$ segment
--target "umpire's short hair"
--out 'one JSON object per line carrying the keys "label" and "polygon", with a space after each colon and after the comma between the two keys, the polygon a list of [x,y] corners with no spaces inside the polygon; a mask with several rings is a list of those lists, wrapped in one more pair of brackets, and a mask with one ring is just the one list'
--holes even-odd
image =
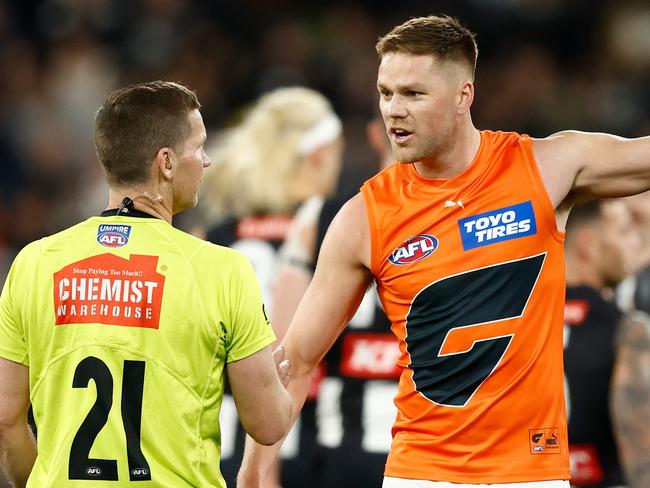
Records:
{"label": "umpire's short hair", "polygon": [[180,146],[189,135],[191,131],[188,118],[189,113],[201,106],[194,92],[177,83],[165,81],[153,81],[123,88],[109,95],[97,112],[95,120],[95,144],[97,156],[105,171],[110,184],[124,185],[142,183],[149,178],[150,164],[157,152],[162,148],[182,149]]}

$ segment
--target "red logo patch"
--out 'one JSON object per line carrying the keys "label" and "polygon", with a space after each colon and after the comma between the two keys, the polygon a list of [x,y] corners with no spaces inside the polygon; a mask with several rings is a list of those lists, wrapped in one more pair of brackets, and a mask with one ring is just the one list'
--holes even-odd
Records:
{"label": "red logo patch", "polygon": [[570,456],[570,463],[571,483],[578,485],[594,485],[603,481],[604,475],[598,456],[596,449],[591,445],[578,445],[572,444],[569,446]]}
{"label": "red logo patch", "polygon": [[342,356],[341,371],[345,376],[367,379],[398,379],[402,370],[395,364],[400,355],[399,345],[395,337],[389,334],[371,333],[349,333],[344,339],[342,347]]}
{"label": "red logo patch", "polygon": [[566,324],[575,326],[580,325],[585,321],[590,309],[590,304],[585,300],[575,299],[573,300],[567,300],[564,309],[564,321]]}
{"label": "red logo patch", "polygon": [[128,260],[109,253],[88,258],[66,266],[54,274],[54,306],[57,325],[87,323],[99,323],[109,325],[140,327],[158,329],[165,277],[156,271],[158,256],[131,255]]}
{"label": "red logo patch", "polygon": [[272,216],[270,217],[251,217],[242,219],[238,224],[236,230],[238,239],[282,240],[286,238],[288,231],[294,218],[287,216]]}

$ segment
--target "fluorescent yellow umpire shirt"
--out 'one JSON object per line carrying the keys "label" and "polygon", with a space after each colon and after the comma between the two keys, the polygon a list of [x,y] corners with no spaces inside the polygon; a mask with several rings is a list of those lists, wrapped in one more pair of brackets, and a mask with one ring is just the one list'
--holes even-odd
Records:
{"label": "fluorescent yellow umpire shirt", "polygon": [[248,260],[233,250],[211,244],[176,229],[164,221],[134,211],[138,216],[94,217],[64,231],[26,246],[15,260],[3,289],[0,304],[0,356],[29,367],[30,395],[38,432],[38,456],[27,486],[32,487],[86,487],[103,486],[172,487],[225,487],[219,468],[220,452],[219,411],[224,391],[224,364],[249,356],[271,343],[275,338],[265,314],[258,284]]}

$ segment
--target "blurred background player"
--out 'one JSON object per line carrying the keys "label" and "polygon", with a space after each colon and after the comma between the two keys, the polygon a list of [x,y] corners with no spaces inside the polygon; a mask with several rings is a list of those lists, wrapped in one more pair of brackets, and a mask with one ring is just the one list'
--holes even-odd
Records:
{"label": "blurred background player", "polygon": [[619,298],[629,311],[620,323],[616,343],[617,349],[611,389],[612,416],[621,462],[629,488],[641,488],[650,486],[650,321],[648,314],[650,310],[650,260],[648,254],[650,250],[650,192],[624,199],[641,238],[642,248],[639,254],[641,271],[624,282]]}
{"label": "blurred background player", "polygon": [[625,485],[614,436],[610,410],[610,386],[616,354],[616,335],[623,314],[614,302],[614,290],[621,281],[634,272],[640,248],[638,232],[622,199],[606,201],[594,201],[574,207],[569,217],[565,244],[567,289],[566,293],[564,351],[567,408],[569,420],[569,442],[571,465],[571,485],[579,487],[603,488]]}
{"label": "blurred background player", "polygon": [[[318,465],[319,473],[314,483],[321,487],[358,488],[381,486],[383,471],[391,441],[390,430],[396,414],[392,399],[396,395],[399,370],[394,363],[400,351],[373,287],[366,294],[356,314],[321,363],[320,373],[325,375],[320,381],[316,412],[317,436],[320,459]],[[331,221],[350,195],[340,195],[330,199],[312,198],[300,209],[281,252],[281,263],[278,273],[278,284],[275,288],[272,319],[276,330],[286,328],[290,322],[294,312],[312,277],[320,246]],[[392,156],[382,121],[376,118],[367,123],[366,130],[368,142],[377,155],[380,170],[393,162]]]}
{"label": "blurred background player", "polygon": [[619,455],[629,488],[644,488],[650,486],[650,318],[642,311],[633,311],[627,313],[620,323],[616,344],[616,355],[611,390],[612,417]]}
{"label": "blurred background player", "polygon": [[650,192],[640,194],[629,197],[624,200],[634,224],[640,236],[642,244],[641,249],[637,257],[639,270],[636,274],[627,278],[617,290],[617,299],[621,307],[625,310],[640,310],[650,315]]}
{"label": "blurred background player", "polygon": [[[240,123],[226,133],[209,151],[215,166],[206,179],[205,198],[212,212],[221,217],[220,223],[207,231],[208,241],[238,249],[250,259],[261,284],[266,303],[270,303],[276,272],[278,249],[284,241],[298,207],[306,200],[312,198],[319,201],[335,193],[341,167],[343,143],[340,121],[328,100],[318,92],[304,87],[277,88],[262,96],[245,114]],[[308,402],[300,421],[293,430],[283,449],[286,467],[282,471],[282,486],[302,486],[305,480],[312,479],[315,454],[314,402]],[[244,432],[239,425],[231,395],[226,395],[221,413],[222,431],[222,470],[229,485],[234,485],[243,450]],[[269,312],[272,324],[276,323],[272,305]],[[273,483],[277,475],[272,475],[268,483]]]}

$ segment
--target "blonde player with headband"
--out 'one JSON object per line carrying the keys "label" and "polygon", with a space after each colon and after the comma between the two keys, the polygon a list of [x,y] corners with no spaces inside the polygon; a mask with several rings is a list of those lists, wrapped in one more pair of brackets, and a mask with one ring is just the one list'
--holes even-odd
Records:
{"label": "blonde player with headband", "polygon": [[[208,241],[232,247],[246,254],[252,262],[267,304],[269,305],[275,279],[279,248],[284,241],[297,209],[303,204],[301,215],[319,211],[324,198],[333,194],[336,188],[342,160],[341,123],[326,98],[316,91],[302,87],[278,88],[263,96],[253,104],[240,123],[208,150],[215,167],[206,177],[205,199],[214,213],[228,216],[207,232]],[[315,402],[308,401],[298,426],[291,433],[283,451],[283,487],[288,488],[312,477],[311,467],[315,448]],[[233,486],[243,450],[244,434],[239,427],[232,397],[226,395],[221,415],[222,433],[222,470],[225,478]],[[287,323],[273,323],[274,311],[270,310],[271,321],[279,337]],[[274,484],[278,475],[273,473],[266,482]]]}

